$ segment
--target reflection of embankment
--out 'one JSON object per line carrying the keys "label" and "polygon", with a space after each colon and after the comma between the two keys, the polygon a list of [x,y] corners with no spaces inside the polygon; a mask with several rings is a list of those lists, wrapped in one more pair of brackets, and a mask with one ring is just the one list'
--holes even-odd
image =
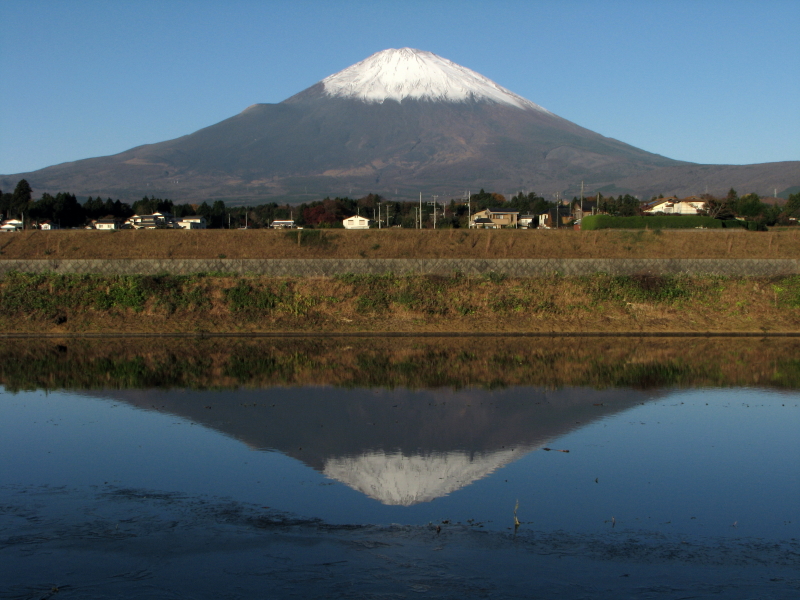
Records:
{"label": "reflection of embankment", "polygon": [[523,387],[495,390],[373,390],[362,388],[347,389],[317,386],[228,391],[102,391],[91,395],[123,401],[143,409],[167,412],[218,431],[256,449],[277,450],[385,504],[409,505],[429,501],[472,483],[551,440],[584,425],[652,399],[656,393],[625,389],[566,388],[557,390]]}
{"label": "reflection of embankment", "polygon": [[7,389],[85,389],[174,387],[185,388],[228,388],[241,386],[304,385],[329,385],[345,387],[409,388],[538,386],[647,387],[680,386],[752,386],[800,389],[800,338],[543,338],[372,338],[210,339],[0,340],[0,383]]}

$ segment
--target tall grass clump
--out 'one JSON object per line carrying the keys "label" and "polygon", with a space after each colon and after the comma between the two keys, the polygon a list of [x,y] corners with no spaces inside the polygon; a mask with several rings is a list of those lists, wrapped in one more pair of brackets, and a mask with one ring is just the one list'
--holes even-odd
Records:
{"label": "tall grass clump", "polygon": [[596,302],[614,302],[618,303],[635,302],[646,302],[669,303],[690,299],[700,291],[695,281],[687,277],[664,275],[651,275],[615,276],[603,274],[583,278],[588,292]]}
{"label": "tall grass clump", "polygon": [[800,308],[800,275],[794,275],[781,279],[772,285],[778,305],[793,308]]}
{"label": "tall grass clump", "polygon": [[89,310],[102,311],[117,311],[132,310],[139,313],[149,306],[171,313],[179,309],[203,308],[209,305],[206,288],[197,277],[164,275],[158,276],[126,275],[111,276],[91,275],[76,275],[49,273],[22,273],[14,272],[0,280],[0,309],[7,314],[23,314],[31,318],[50,318],[70,311],[77,312]]}

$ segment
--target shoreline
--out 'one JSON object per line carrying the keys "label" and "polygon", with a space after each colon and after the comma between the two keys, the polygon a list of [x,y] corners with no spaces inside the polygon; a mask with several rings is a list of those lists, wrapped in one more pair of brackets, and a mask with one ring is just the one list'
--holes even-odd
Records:
{"label": "shoreline", "polygon": [[273,339],[290,338],[299,339],[394,338],[436,338],[451,339],[484,338],[636,338],[800,338],[800,331],[772,331],[764,332],[742,331],[738,332],[692,331],[621,331],[605,332],[601,331],[569,332],[558,331],[512,332],[445,332],[361,331],[341,332],[329,331],[316,333],[292,331],[255,331],[253,332],[110,332],[12,333],[4,332],[0,333],[0,339],[117,339],[121,338],[186,339],[234,338]]}

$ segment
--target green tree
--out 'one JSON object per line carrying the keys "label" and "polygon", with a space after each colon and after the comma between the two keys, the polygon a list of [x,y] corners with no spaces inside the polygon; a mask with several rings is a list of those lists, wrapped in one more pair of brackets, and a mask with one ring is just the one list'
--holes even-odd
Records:
{"label": "green tree", "polygon": [[32,198],[32,190],[27,180],[21,179],[17,184],[12,195],[10,206],[8,208],[8,212],[18,217],[22,211],[27,211]]}

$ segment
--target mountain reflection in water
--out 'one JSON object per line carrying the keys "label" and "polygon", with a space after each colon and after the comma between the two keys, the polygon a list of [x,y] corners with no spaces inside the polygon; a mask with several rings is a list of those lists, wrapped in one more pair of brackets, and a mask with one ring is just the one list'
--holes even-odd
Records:
{"label": "mountain reflection in water", "polygon": [[408,506],[444,496],[490,474],[501,467],[571,431],[661,395],[651,392],[625,389],[598,390],[579,388],[552,390],[524,387],[501,390],[365,390],[314,386],[308,387],[226,391],[132,391],[108,391],[91,394],[124,402],[145,410],[167,412],[220,432],[258,450],[276,450],[385,504]]}

